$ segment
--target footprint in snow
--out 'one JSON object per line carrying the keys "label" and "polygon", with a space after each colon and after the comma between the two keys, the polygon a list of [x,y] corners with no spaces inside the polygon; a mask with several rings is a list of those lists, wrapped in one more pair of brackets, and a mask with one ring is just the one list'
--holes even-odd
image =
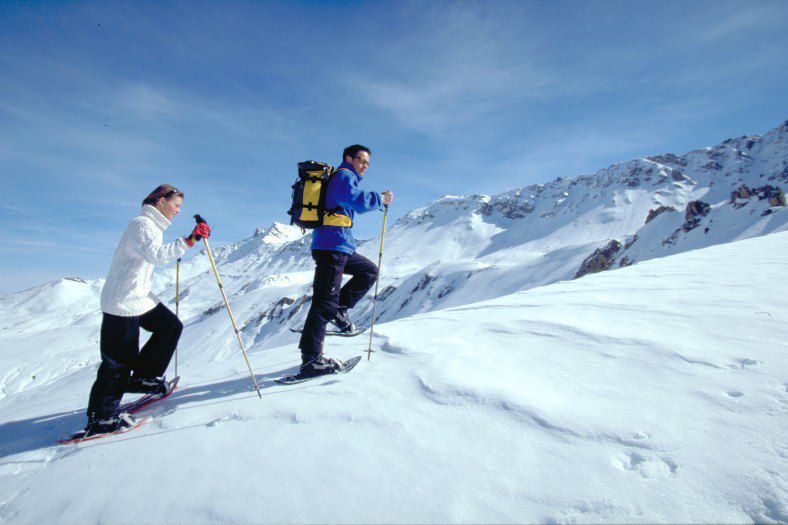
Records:
{"label": "footprint in snow", "polygon": [[218,418],[204,425],[208,427],[213,427],[217,426],[226,421],[243,421],[249,419],[240,413],[237,412],[232,414]]}
{"label": "footprint in snow", "polygon": [[735,359],[733,363],[728,365],[728,368],[741,370],[761,364],[760,362],[754,359],[744,358]]}
{"label": "footprint in snow", "polygon": [[676,474],[679,468],[679,464],[667,457],[656,457],[643,454],[639,452],[634,452],[630,451],[618,457],[616,462],[617,466],[627,471],[636,472],[642,477],[648,479],[662,478]]}

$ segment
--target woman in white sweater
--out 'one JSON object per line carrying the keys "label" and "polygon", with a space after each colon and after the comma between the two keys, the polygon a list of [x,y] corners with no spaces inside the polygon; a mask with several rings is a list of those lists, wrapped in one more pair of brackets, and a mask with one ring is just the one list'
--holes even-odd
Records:
{"label": "woman in white sweater", "polygon": [[[115,431],[134,424],[133,419],[126,414],[116,414],[123,393],[159,393],[165,390],[163,375],[177,346],[183,326],[179,319],[151,293],[151,279],[154,265],[163,265],[180,257],[201,238],[210,236],[210,229],[206,223],[197,224],[190,236],[167,244],[163,244],[163,233],[180,210],[184,194],[169,184],[163,184],[156,188],[143,202],[141,213],[128,224],[115,251],[110,270],[101,294],[101,306],[103,313],[100,345],[102,361],[91,391],[87,412],[88,424],[85,430],[86,435]],[[140,328],[153,333],[140,351],[139,345]]]}

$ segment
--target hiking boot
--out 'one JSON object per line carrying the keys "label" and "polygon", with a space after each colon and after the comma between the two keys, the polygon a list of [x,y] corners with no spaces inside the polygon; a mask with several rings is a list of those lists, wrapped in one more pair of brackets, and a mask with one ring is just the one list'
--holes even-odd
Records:
{"label": "hiking boot", "polygon": [[336,312],[335,316],[329,321],[334,325],[335,325],[340,333],[350,333],[354,331],[355,327],[348,315],[348,307],[339,307]]}
{"label": "hiking boot", "polygon": [[85,436],[97,434],[109,433],[133,427],[137,424],[137,420],[130,414],[126,412],[122,412],[115,416],[107,419],[96,419],[89,421],[85,429]]}
{"label": "hiking boot", "polygon": [[335,373],[342,369],[342,363],[335,359],[331,358],[327,358],[322,355],[307,361],[301,365],[298,376],[304,378],[309,377],[313,377]]}
{"label": "hiking boot", "polygon": [[141,378],[131,377],[124,392],[131,393],[136,393],[158,395],[162,395],[167,393],[167,386],[165,378]]}

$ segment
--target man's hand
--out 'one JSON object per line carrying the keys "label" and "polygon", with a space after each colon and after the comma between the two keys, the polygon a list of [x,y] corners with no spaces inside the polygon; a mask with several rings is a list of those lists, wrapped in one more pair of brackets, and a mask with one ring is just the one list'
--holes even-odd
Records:
{"label": "man's hand", "polygon": [[387,190],[381,193],[383,205],[387,206],[391,204],[393,201],[394,193],[389,190]]}

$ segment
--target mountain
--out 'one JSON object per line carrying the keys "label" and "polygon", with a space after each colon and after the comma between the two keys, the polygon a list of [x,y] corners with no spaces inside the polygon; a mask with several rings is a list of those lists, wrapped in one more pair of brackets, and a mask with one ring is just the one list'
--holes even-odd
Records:
{"label": "mountain", "polygon": [[[297,336],[287,329],[302,324],[310,304],[313,263],[309,255],[310,234],[279,222],[256,230],[248,239],[211,248],[264,399],[250,391],[251,382],[204,248],[180,264],[180,316],[186,326],[177,352],[181,389],[148,413],[157,418],[132,434],[70,447],[53,446],[55,438],[82,427],[87,396],[99,361],[101,279],[67,278],[0,298],[0,519],[11,522],[65,521],[194,522],[656,522],[787,522],[784,456],[788,295],[783,270],[788,247],[788,218],[783,190],[788,182],[787,122],[762,136],[745,136],[681,155],[666,154],[615,164],[594,174],[536,184],[495,195],[447,196],[403,216],[387,231],[372,356],[349,375],[286,388],[273,380],[298,366]],[[155,271],[154,291],[174,310],[175,267]],[[369,342],[365,337],[327,341],[327,354],[344,358],[361,353]],[[371,296],[351,312],[358,324],[370,323]],[[379,238],[361,242],[360,253],[377,261]]]}
{"label": "mountain", "polygon": [[[470,304],[600,271],[639,263],[649,259],[786,230],[788,225],[783,189],[788,181],[788,120],[762,136],[745,136],[681,155],[666,154],[615,164],[594,174],[536,184],[495,195],[446,196],[399,219],[386,234],[377,310],[379,324],[433,311]],[[211,248],[244,343],[254,352],[298,341],[287,328],[303,324],[310,303],[313,263],[309,254],[311,235],[289,225],[275,223],[238,242]],[[98,357],[94,351],[83,358],[82,349],[94,346],[100,317],[97,308],[101,280],[53,284],[0,298],[0,314],[6,320],[0,341],[6,346],[9,337],[33,338],[48,330],[58,331],[81,318],[84,331],[58,345],[58,359],[93,364]],[[180,315],[187,327],[184,337],[197,346],[202,359],[217,360],[233,358],[240,352],[204,249],[180,265]],[[154,291],[174,309],[175,268],[155,271]],[[358,325],[370,324],[371,296],[367,297],[351,312]],[[361,242],[358,251],[376,262],[380,239]],[[23,318],[17,315],[24,300],[39,306]],[[32,368],[51,358],[43,351],[32,356]],[[61,298],[66,285],[73,300]],[[27,382],[26,389],[38,383]]]}
{"label": "mountain", "polygon": [[[85,401],[95,373],[96,343],[71,354],[91,357],[91,367],[50,359],[46,378],[34,367],[18,371],[29,381],[0,400],[0,516],[5,523],[78,522],[185,523],[601,523],[783,523],[788,521],[785,451],[788,362],[788,285],[784,277],[788,232],[780,232],[645,261],[636,265],[376,325],[373,354],[349,374],[287,387],[272,380],[295,369],[300,359],[295,345],[252,345],[249,358],[263,392],[262,400],[250,390],[251,381],[240,355],[217,358],[203,338],[228,322],[218,314],[190,322],[180,346],[180,389],[144,414],[156,418],[131,434],[70,446],[54,446],[54,439],[83,425]],[[2,337],[1,373],[29,364],[28,354],[40,346],[57,353],[84,337],[80,326]],[[340,338],[330,343],[330,354],[343,359],[361,353],[367,341]],[[90,283],[60,283],[73,286],[87,294]]]}

